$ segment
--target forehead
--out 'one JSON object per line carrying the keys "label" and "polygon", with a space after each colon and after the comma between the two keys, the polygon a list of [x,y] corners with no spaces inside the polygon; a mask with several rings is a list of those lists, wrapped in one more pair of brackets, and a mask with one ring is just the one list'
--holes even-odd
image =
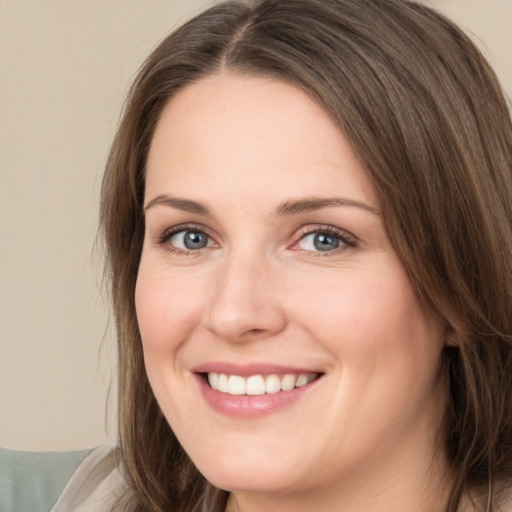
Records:
{"label": "forehead", "polygon": [[194,193],[200,193],[204,183],[208,183],[207,191],[223,193],[230,189],[246,190],[287,191],[296,194],[332,194],[332,187],[338,187],[337,192],[357,196],[376,205],[377,201],[370,181],[356,154],[330,115],[302,90],[290,84],[263,77],[223,73],[204,78],[180,90],[165,107],[158,122],[150,148],[147,169],[147,195],[173,192],[162,188],[188,189],[191,182],[195,182]]}

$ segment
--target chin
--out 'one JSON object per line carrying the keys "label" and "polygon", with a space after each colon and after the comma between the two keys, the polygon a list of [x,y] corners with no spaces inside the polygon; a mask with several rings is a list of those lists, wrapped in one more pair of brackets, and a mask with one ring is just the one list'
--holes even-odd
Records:
{"label": "chin", "polygon": [[218,488],[231,491],[248,492],[276,492],[293,487],[293,483],[291,477],[294,473],[290,466],[286,466],[282,464],[276,465],[275,455],[273,456],[267,456],[263,464],[256,461],[245,458],[244,456],[242,461],[240,456],[230,457],[219,457],[214,462],[208,461],[199,461],[196,465],[203,476],[213,485]]}
{"label": "chin", "polygon": [[232,492],[270,493],[282,492],[285,489],[289,489],[290,485],[285,482],[278,479],[273,479],[255,472],[248,472],[245,474],[235,474],[228,471],[224,473],[217,473],[213,472],[211,475],[204,475],[207,480],[213,485],[218,488]]}

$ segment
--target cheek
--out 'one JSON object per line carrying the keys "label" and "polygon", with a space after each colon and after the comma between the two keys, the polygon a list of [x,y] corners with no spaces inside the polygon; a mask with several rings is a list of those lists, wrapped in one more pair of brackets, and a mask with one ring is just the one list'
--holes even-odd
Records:
{"label": "cheek", "polygon": [[[408,367],[414,372],[420,362],[424,361],[430,370],[438,363],[442,345],[441,330],[437,322],[428,319],[419,304],[405,271],[398,262],[386,260],[377,265],[346,269],[333,274],[334,278],[322,280],[320,287],[319,280],[302,279],[300,293],[290,294],[298,298],[296,303],[297,317],[305,328],[344,364],[350,360],[348,371],[361,372],[374,368],[372,362],[383,368],[394,366],[404,372]],[[386,268],[385,274],[377,269]]]}
{"label": "cheek", "polygon": [[185,400],[172,390],[179,389],[188,389],[183,380],[184,346],[198,324],[200,313],[198,293],[202,293],[197,286],[190,286],[190,282],[171,275],[165,265],[161,266],[143,257],[138,273],[135,294],[135,303],[138,323],[141,336],[145,367],[148,379],[156,399],[169,424],[188,424],[187,417],[189,405],[195,403],[191,400]]}
{"label": "cheek", "polygon": [[352,269],[329,283],[325,282],[321,290],[311,284],[304,287],[301,306],[303,326],[308,329],[310,336],[327,349],[335,361],[334,374],[338,380],[333,403],[340,404],[339,408],[324,415],[325,424],[342,425],[348,420],[353,427],[350,432],[356,433],[355,437],[346,436],[354,446],[361,447],[358,437],[377,442],[382,432],[403,432],[407,425],[422,421],[428,422],[442,414],[444,399],[440,369],[443,343],[443,332],[440,323],[428,319],[420,306],[407,276],[400,266],[386,265],[387,273],[364,271],[359,273]]}
{"label": "cheek", "polygon": [[145,357],[157,356],[176,351],[192,330],[197,326],[201,311],[200,300],[201,292],[198,286],[192,285],[189,280],[184,281],[169,274],[168,270],[158,268],[142,258],[138,274],[135,295],[135,302],[138,322],[144,349]]}

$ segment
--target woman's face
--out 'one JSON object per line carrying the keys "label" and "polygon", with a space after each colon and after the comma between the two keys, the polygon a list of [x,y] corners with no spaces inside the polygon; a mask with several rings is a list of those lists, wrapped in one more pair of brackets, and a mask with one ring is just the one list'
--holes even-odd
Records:
{"label": "woman's face", "polygon": [[407,275],[388,238],[374,187],[348,142],[326,112],[298,88],[269,79],[225,73],[202,79],[179,92],[166,106],[156,129],[148,157],[145,203],[146,231],[136,290],[136,305],[148,377],[161,409],[185,450],[208,480],[220,488],[250,492],[290,493],[335,488],[373,478],[384,484],[385,478],[410,478],[432,462],[436,437],[446,401],[444,373],[439,368],[444,336],[439,324],[422,311]]}

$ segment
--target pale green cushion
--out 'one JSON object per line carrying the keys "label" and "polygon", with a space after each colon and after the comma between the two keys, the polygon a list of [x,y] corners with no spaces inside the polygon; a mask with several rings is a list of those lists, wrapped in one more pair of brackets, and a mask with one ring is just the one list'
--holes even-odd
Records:
{"label": "pale green cushion", "polygon": [[55,503],[71,476],[78,466],[90,452],[90,450],[59,452],[32,452],[13,450],[0,447],[0,512],[48,512]]}

